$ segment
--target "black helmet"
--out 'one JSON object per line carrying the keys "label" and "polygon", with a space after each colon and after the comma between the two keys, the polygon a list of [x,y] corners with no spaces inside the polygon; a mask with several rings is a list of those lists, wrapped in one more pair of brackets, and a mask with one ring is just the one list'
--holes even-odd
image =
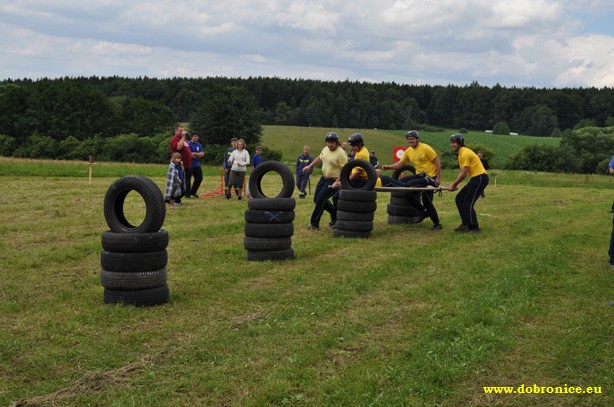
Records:
{"label": "black helmet", "polygon": [[406,132],[406,138],[415,137],[413,138],[419,139],[419,135],[418,131],[413,130]]}
{"label": "black helmet", "polygon": [[325,136],[325,142],[332,141],[336,141],[334,142],[339,143],[339,138],[336,132],[328,132]]}
{"label": "black helmet", "polygon": [[464,136],[461,134],[452,134],[454,135],[450,136],[450,142],[455,142],[460,146],[464,146]]}
{"label": "black helmet", "polygon": [[348,139],[348,143],[351,145],[364,145],[364,142],[362,134],[358,133],[353,133],[355,134],[350,135]]}

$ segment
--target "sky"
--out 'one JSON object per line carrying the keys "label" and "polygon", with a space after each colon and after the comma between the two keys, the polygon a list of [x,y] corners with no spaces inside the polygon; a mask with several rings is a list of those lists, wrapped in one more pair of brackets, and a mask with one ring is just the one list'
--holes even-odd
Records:
{"label": "sky", "polygon": [[331,81],[392,82],[417,85],[468,85],[475,81],[486,86],[557,88],[574,87],[614,87],[614,0],[604,0],[293,0],[0,0],[0,80],[92,76],[150,77],[155,78],[220,76],[237,78],[258,77],[298,78]]}

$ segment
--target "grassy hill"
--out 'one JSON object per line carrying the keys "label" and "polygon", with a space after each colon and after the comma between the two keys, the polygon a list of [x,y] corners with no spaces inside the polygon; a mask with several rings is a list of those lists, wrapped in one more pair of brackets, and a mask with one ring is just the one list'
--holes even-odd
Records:
{"label": "grassy hill", "polygon": [[[362,133],[365,138],[365,144],[369,150],[375,150],[380,162],[387,163],[392,161],[393,146],[406,146],[405,131],[397,130],[359,129],[344,129],[309,127],[275,126],[264,126],[262,144],[272,149],[279,150],[283,153],[283,162],[293,162],[300,153],[305,144],[311,146],[313,156],[318,153],[324,146],[323,138],[327,131],[336,131],[342,140],[347,140],[348,136],[356,132]],[[534,144],[558,146],[561,138],[521,136],[504,136],[481,132],[470,132],[465,135],[467,145],[480,144],[487,146],[495,151],[496,155],[491,163],[498,167],[502,167],[510,157],[526,146]],[[450,130],[442,132],[421,132],[421,140],[442,152],[450,149],[449,142],[449,136],[455,132]]]}

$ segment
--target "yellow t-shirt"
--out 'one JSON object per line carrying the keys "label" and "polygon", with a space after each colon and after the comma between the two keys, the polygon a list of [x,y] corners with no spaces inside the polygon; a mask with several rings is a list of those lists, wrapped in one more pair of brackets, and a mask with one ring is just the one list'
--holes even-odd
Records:
{"label": "yellow t-shirt", "polygon": [[[368,149],[364,146],[356,153],[354,159],[359,159],[364,160],[370,163],[369,158],[370,158]],[[357,173],[361,174],[358,176],[362,179],[367,179],[368,177],[366,171],[361,168],[357,167],[356,167],[352,169],[352,174]]]}
{"label": "yellow t-shirt", "polygon": [[416,148],[408,147],[405,151],[401,159],[401,161],[407,164],[411,163],[416,168],[416,173],[423,172],[432,177],[436,177],[436,166],[433,161],[437,158],[437,154],[431,146],[420,142]]}
{"label": "yellow t-shirt", "polygon": [[322,163],[322,173],[325,178],[337,178],[340,176],[341,168],[347,163],[348,159],[347,155],[345,151],[339,147],[333,151],[329,150],[327,145],[322,151],[319,157]]}
{"label": "yellow t-shirt", "polygon": [[466,147],[460,147],[458,151],[458,160],[460,167],[469,167],[469,177],[472,178],[487,173],[482,164],[478,156],[471,150]]}

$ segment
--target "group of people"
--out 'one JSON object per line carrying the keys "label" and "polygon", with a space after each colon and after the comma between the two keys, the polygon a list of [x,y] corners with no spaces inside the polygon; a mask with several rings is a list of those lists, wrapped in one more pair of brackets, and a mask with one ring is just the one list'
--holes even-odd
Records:
{"label": "group of people", "polygon": [[[249,153],[246,149],[246,144],[244,140],[233,137],[231,140],[231,146],[227,149],[222,166],[224,173],[224,191],[226,199],[231,199],[232,195],[231,191],[233,188],[238,200],[242,200],[247,168],[251,166],[252,170],[263,162],[262,152],[263,150],[261,146],[256,146],[255,153],[250,159]],[[249,195],[249,187],[247,192]]]}
{"label": "group of people", "polygon": [[[382,186],[399,187],[438,187],[441,182],[441,162],[434,149],[420,140],[419,132],[412,130],[405,135],[409,145],[399,162],[374,169],[378,176],[378,184]],[[461,224],[454,230],[459,232],[480,233],[480,228],[474,206],[478,198],[482,196],[489,181],[489,177],[480,157],[466,146],[463,134],[455,134],[450,137],[451,148],[458,156],[460,171],[458,176],[448,187],[449,191],[455,191],[463,180],[469,176],[469,181],[456,196],[455,200],[461,219]],[[314,198],[315,205],[310,221],[309,229],[319,229],[319,224],[324,211],[329,212],[331,219],[329,226],[334,226],[337,220],[335,203],[341,184],[340,176],[342,167],[348,162],[348,156],[340,143],[338,134],[329,131],[324,138],[326,145],[318,157],[308,164],[301,167],[302,172],[310,173],[317,164],[322,163],[322,175],[315,189]],[[432,230],[441,230],[442,226],[433,203],[434,191],[428,189],[421,191],[405,191],[404,196],[420,213],[420,221],[430,217],[433,223]],[[370,153],[364,144],[364,137],[359,133],[354,133],[348,138],[353,158],[373,163],[371,159],[375,152]],[[411,163],[417,173],[397,180],[381,174],[381,170],[399,170]],[[359,188],[366,183],[367,173],[361,168],[355,167],[349,175],[349,181],[354,187]]]}
{"label": "group of people", "polygon": [[[199,198],[198,191],[203,179],[203,176],[200,158],[204,157],[204,149],[200,142],[200,135],[196,132],[189,133],[182,127],[177,127],[173,136],[170,141],[171,156],[171,160],[167,174],[165,193],[164,199],[169,203],[171,208],[176,208],[177,205],[182,205],[181,197],[192,198]],[[194,183],[191,182],[194,177]]]}

